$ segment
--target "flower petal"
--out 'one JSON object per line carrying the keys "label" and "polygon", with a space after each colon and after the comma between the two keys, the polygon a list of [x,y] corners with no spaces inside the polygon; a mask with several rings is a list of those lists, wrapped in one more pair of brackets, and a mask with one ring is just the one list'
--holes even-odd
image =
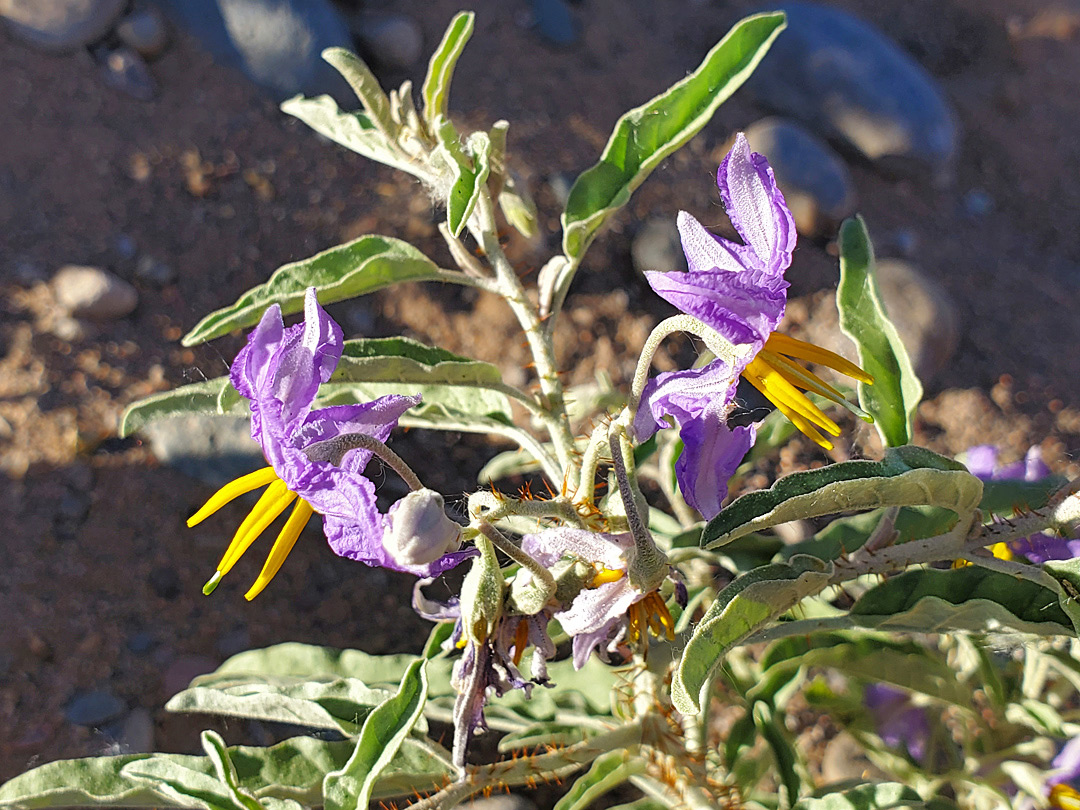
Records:
{"label": "flower petal", "polygon": [[677,216],[677,225],[689,272],[693,273],[721,271],[735,273],[764,269],[760,259],[750,245],[739,245],[709,232],[694,216],[681,210]]}
{"label": "flower petal", "polygon": [[590,563],[598,563],[611,570],[626,569],[625,552],[634,545],[630,533],[615,535],[601,534],[579,529],[558,527],[545,530],[537,534],[525,535],[522,539],[522,549],[545,567],[549,567],[565,556],[574,556]]}
{"label": "flower petal", "polygon": [[790,264],[797,237],[795,225],[782,193],[777,186],[771,169],[765,157],[751,151],[744,135],[739,133],[732,148],[719,167],[717,181],[723,203],[735,229],[756,254],[770,274],[781,274]]}
{"label": "flower petal", "polygon": [[574,636],[595,631],[612,620],[624,616],[631,604],[643,598],[643,594],[629,583],[628,578],[624,577],[617,581],[603,584],[595,588],[580,591],[567,610],[555,614],[565,632]]}
{"label": "flower petal", "polygon": [[382,545],[382,523],[386,519],[375,508],[374,514],[362,514],[353,519],[342,518],[336,515],[324,515],[324,532],[333,551],[340,556],[367,564],[373,567],[381,567],[401,571],[422,577],[434,577],[455,567],[478,553],[474,547],[447,554],[427,565],[403,566],[392,559]]}
{"label": "flower petal", "polygon": [[733,401],[737,387],[740,369],[721,359],[716,359],[702,368],[661,373],[647,383],[643,391],[640,405],[633,424],[634,437],[639,442],[647,440],[656,430],[667,426],[662,420],[670,415],[681,425],[695,418],[708,409],[719,409],[726,414]]}
{"label": "flower petal", "polygon": [[755,440],[756,432],[753,425],[730,428],[726,425],[723,411],[711,407],[696,418],[682,424],[680,434],[685,446],[674,468],[681,492],[688,504],[699,511],[709,521],[720,512],[721,504],[728,492],[728,482]]}

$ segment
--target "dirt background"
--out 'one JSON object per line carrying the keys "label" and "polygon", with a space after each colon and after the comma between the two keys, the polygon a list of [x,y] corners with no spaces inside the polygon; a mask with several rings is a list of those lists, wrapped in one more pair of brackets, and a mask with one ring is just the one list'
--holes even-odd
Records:
{"label": "dirt background", "polygon": [[[75,726],[63,714],[73,697],[100,689],[151,713],[160,750],[193,751],[199,723],[166,716],[160,707],[189,678],[242,648],[292,640],[382,652],[415,650],[427,629],[407,606],[408,578],[338,560],[310,529],[268,591],[249,605],[241,597],[262,561],[250,554],[209,600],[199,592],[244,509],[238,506],[190,531],[183,524],[212,489],[158,463],[138,440],[115,439],[117,416],[126,404],[147,393],[223,373],[240,343],[235,336],[189,351],[176,342],[203,314],[229,302],[280,266],[367,231],[405,237],[442,262],[449,262],[434,225],[441,216],[415,181],[317,139],[233,71],[220,67],[182,35],[151,68],[161,91],[155,102],[137,102],[107,89],[79,56],[44,56],[0,35],[0,94],[5,110],[0,145],[0,548],[0,781],[43,761],[115,750],[115,732]],[[994,441],[1013,459],[1037,442],[1056,471],[1080,474],[1080,320],[1075,316],[1080,277],[1080,136],[1080,5],[1062,0],[852,0],[838,4],[875,23],[916,56],[941,83],[964,127],[958,162],[950,183],[891,179],[860,163],[852,167],[864,215],[882,253],[905,242],[912,261],[941,283],[954,299],[962,338],[949,366],[928,384],[918,438],[944,453]],[[461,123],[477,127],[508,117],[515,161],[541,206],[546,245],[510,245],[523,274],[558,244],[557,205],[549,178],[574,176],[595,160],[617,116],[680,78],[751,4],[743,2],[587,0],[574,8],[584,37],[569,50],[552,50],[521,23],[525,3],[479,4],[475,37],[460,63],[450,105]],[[711,225],[724,220],[712,179],[730,133],[763,115],[740,93],[698,137],[657,171],[594,246],[568,302],[561,338],[562,366],[572,381],[588,381],[599,368],[624,384],[650,325],[669,313],[630,266],[629,244],[641,221],[687,209]],[[351,332],[361,325],[369,336],[405,334],[502,365],[511,382],[525,381],[523,337],[495,299],[455,289],[409,286],[378,294],[371,303],[331,308]],[[46,280],[65,263],[102,265],[139,286],[135,314],[64,337]],[[452,495],[469,489],[490,445],[480,438],[413,433],[395,438],[395,449],[428,471],[429,484]],[[795,326],[836,279],[835,249],[825,241],[801,240],[791,272]],[[404,0],[392,6],[421,22],[428,47],[436,43],[459,0]],[[144,255],[173,266],[177,281],[161,288],[137,281],[134,267]],[[770,467],[780,473],[825,458],[798,444]],[[962,201],[972,188],[990,195],[991,211],[971,216]],[[845,441],[837,457],[861,451]]]}

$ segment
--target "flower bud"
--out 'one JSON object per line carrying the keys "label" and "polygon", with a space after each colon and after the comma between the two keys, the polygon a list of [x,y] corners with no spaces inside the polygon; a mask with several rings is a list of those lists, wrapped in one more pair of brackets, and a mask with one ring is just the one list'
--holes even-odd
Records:
{"label": "flower bud", "polygon": [[396,562],[408,566],[428,565],[447,553],[458,550],[461,529],[459,525],[447,517],[444,510],[444,501],[441,494],[426,488],[411,492],[392,506],[388,512],[389,521],[382,540],[385,549]]}

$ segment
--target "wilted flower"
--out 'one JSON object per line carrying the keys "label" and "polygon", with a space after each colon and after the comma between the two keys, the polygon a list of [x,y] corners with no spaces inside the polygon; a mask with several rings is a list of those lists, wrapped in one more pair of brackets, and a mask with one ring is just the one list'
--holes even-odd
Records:
{"label": "wilted flower", "polygon": [[350,434],[362,434],[385,442],[402,413],[420,401],[420,396],[383,396],[371,402],[310,410],[320,384],[328,381],[341,356],[343,341],[341,328],[320,308],[313,288],[305,296],[305,323],[285,328],[278,305],[269,307],[232,364],[230,379],[237,391],[250,401],[252,437],[260,444],[269,466],[224,485],[187,523],[192,527],[243,493],[269,485],[234,537],[203,592],[210,593],[255,540],[295,500],[293,511],[276,539],[264,567],[245,598],[254,599],[275,576],[314,511],[324,515],[324,531],[335,553],[373,565],[430,575],[453,567],[465,553],[448,554],[427,565],[410,566],[394,560],[382,546],[387,521],[376,505],[374,484],[362,474],[373,453],[360,448],[346,452],[338,466],[325,460],[313,460],[306,451],[314,445]]}
{"label": "wilted flower", "polygon": [[726,492],[726,480],[754,440],[753,427],[726,428],[725,419],[732,406],[737,379],[741,375],[766,396],[799,430],[828,450],[833,446],[821,431],[838,437],[840,428],[802,393],[809,390],[849,407],[841,394],[794,360],[819,363],[866,383],[873,379],[854,364],[827,350],[774,332],[785,311],[788,282],[784,278],[797,239],[794,221],[764,156],[752,152],[741,132],[718,170],[718,187],[729,217],[745,244],[740,245],[710,234],[691,214],[679,212],[678,224],[689,272],[645,273],[650,284],[660,296],[720,334],[736,348],[737,358],[719,358],[700,369],[661,373],[646,386],[633,429],[639,442],[663,426],[664,417],[673,417],[679,424],[686,449],[676,473],[685,499],[707,517],[714,517]]}
{"label": "wilted flower", "polygon": [[[1040,447],[1031,446],[1023,460],[1004,465],[998,463],[999,449],[992,445],[978,445],[970,448],[963,454],[962,460],[973,475],[986,481],[1019,480],[1030,482],[1038,481],[1050,476],[1050,468],[1043,462]],[[1010,559],[1018,554],[1034,564],[1040,564],[1049,560],[1067,560],[1080,556],[1080,539],[1070,539],[1044,532],[1010,542],[995,544],[991,549],[994,555],[1003,559]]]}
{"label": "wilted flower", "polygon": [[[646,643],[649,630],[658,637],[674,638],[674,622],[664,600],[656,590],[643,592],[634,587],[627,575],[628,555],[635,549],[631,534],[600,534],[572,528],[552,528],[522,539],[522,550],[549,569],[564,557],[577,558],[593,566],[596,572],[588,586],[577,593],[567,607],[554,613],[564,631],[573,637],[573,664],[578,670],[585,665],[591,652],[602,645],[611,652],[621,643]],[[686,592],[677,585],[677,593],[683,594],[684,605]]]}

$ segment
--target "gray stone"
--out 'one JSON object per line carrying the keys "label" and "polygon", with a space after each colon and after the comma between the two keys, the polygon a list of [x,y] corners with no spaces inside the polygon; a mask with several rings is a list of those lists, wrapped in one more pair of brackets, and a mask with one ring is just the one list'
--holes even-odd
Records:
{"label": "gray stone", "polygon": [[876,28],[842,10],[807,2],[791,2],[780,5],[787,14],[787,27],[746,85],[764,106],[801,121],[826,137],[841,140],[871,159],[898,171],[913,168],[942,172],[950,166],[958,143],[957,121],[951,107],[935,81],[919,64]]}
{"label": "gray stone", "polygon": [[52,286],[57,303],[65,312],[76,317],[98,320],[114,320],[130,314],[137,306],[138,296],[134,286],[99,267],[68,265],[59,270],[53,277]]}
{"label": "gray stone", "polygon": [[154,749],[155,724],[151,714],[147,709],[139,707],[132,710],[124,719],[119,731],[117,746],[123,754],[151,753]]}
{"label": "gray stone", "polygon": [[402,14],[360,14],[355,17],[352,29],[368,57],[378,66],[388,69],[401,71],[409,69],[420,59],[423,49],[423,38],[420,26],[412,19]]}
{"label": "gray stone", "polygon": [[261,449],[250,437],[250,420],[244,417],[187,416],[153,422],[142,430],[154,455],[161,463],[171,466],[196,479],[213,486],[220,486],[265,464]]}
{"label": "gray stone", "polygon": [[572,45],[578,40],[580,35],[578,26],[569,7],[564,0],[530,0],[533,21],[537,30],[545,40],[551,44],[563,47]]}
{"label": "gray stone", "polygon": [[71,700],[65,710],[65,716],[68,721],[76,725],[87,726],[99,726],[120,715],[125,711],[127,707],[124,701],[107,691],[99,690],[77,695]]}
{"label": "gray stone", "polygon": [[796,122],[779,118],[768,118],[756,122],[746,129],[745,134],[752,149],[766,156],[800,233],[811,236],[832,232],[841,221],[856,210],[856,191],[846,164],[829,146]]}
{"label": "gray stone", "polygon": [[0,18],[4,19],[12,33],[21,39],[44,50],[60,52],[75,50],[99,40],[110,31],[123,11],[128,0],[0,0]]}
{"label": "gray stone", "polygon": [[[945,289],[911,265],[900,260],[884,259],[878,261],[876,269],[879,288],[886,310],[897,329],[919,377],[925,382],[931,381],[946,365],[955,353],[959,338],[959,321],[955,303]],[[855,361],[859,360],[854,345],[840,330],[834,296],[822,297],[816,307],[807,326],[810,340]]]}
{"label": "gray stone", "polygon": [[117,34],[123,42],[147,59],[154,59],[163,52],[169,43],[169,29],[162,13],[154,7],[137,8],[121,20],[116,30]]}
{"label": "gray stone", "polygon": [[687,267],[675,219],[671,217],[658,217],[647,220],[634,237],[631,243],[631,257],[634,268],[639,272],[654,271],[662,272],[685,271]]}
{"label": "gray stone", "polygon": [[135,272],[136,278],[158,287],[163,287],[173,283],[176,279],[176,272],[172,266],[151,256],[141,256],[136,265]]}
{"label": "gray stone", "polygon": [[91,54],[98,67],[99,74],[104,82],[113,89],[142,101],[152,100],[156,94],[156,84],[144,59],[136,50],[124,44],[117,45],[110,43],[92,48]]}
{"label": "gray stone", "polygon": [[300,92],[306,95],[331,94],[343,102],[357,103],[346,82],[320,56],[324,49],[336,46],[353,49],[347,24],[329,0],[162,0],[177,21],[193,35],[219,61],[240,69],[254,82],[270,92],[279,102]]}

